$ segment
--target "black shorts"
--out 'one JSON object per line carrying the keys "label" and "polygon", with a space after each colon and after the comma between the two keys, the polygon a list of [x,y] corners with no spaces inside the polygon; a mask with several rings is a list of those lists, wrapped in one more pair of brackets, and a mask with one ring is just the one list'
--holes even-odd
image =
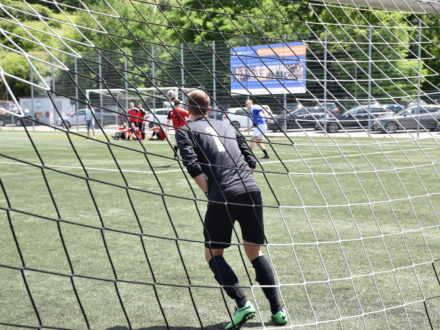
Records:
{"label": "black shorts", "polygon": [[205,247],[210,248],[226,248],[230,246],[232,233],[235,220],[239,222],[242,233],[242,238],[250,243],[261,244],[265,242],[263,218],[262,200],[260,191],[251,192],[236,196],[228,200],[229,203],[236,203],[241,205],[236,205],[216,203],[209,203],[204,222],[204,229]]}

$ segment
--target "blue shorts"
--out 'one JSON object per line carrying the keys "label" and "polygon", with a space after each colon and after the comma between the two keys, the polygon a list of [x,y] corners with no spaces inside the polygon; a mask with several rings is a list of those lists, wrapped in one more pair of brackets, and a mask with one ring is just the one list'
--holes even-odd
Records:
{"label": "blue shorts", "polygon": [[94,128],[95,126],[94,120],[86,120],[86,127],[87,129]]}

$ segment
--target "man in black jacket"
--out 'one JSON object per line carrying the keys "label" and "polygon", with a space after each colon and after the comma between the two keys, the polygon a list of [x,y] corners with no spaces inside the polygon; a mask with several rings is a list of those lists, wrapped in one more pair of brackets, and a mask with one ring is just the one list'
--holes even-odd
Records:
{"label": "man in black jacket", "polygon": [[271,266],[261,252],[260,245],[265,242],[261,193],[252,173],[256,166],[256,160],[243,137],[233,126],[226,122],[208,119],[208,115],[210,111],[210,98],[203,90],[195,90],[188,94],[188,109],[192,121],[177,131],[176,138],[183,162],[191,176],[207,197],[209,201],[204,223],[205,251],[205,257],[216,279],[230,297],[236,301],[237,308],[231,322],[227,324],[226,329],[239,329],[243,323],[255,316],[255,309],[251,302],[247,300],[236,275],[223,257],[224,249],[230,247],[234,221],[238,221],[241,227],[245,252],[255,269],[257,282],[264,286],[263,291],[270,303],[273,319],[276,324],[283,325],[287,323],[286,311],[281,306],[275,284],[275,279]]}

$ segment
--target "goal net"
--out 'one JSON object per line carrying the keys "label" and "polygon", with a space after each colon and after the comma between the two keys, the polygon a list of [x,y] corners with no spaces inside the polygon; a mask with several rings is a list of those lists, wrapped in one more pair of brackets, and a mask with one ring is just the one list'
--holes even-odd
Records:
{"label": "goal net", "polygon": [[[289,321],[283,328],[325,329],[440,328],[440,4],[436,1],[408,0],[193,1],[173,0],[36,1],[6,0],[0,4],[0,91],[0,163],[0,326],[53,329],[149,328],[154,329],[224,328],[234,314],[233,301],[227,297],[204,260],[203,222],[208,200],[189,176],[180,156],[174,154],[174,135],[165,133],[163,141],[149,140],[152,125],[146,125],[145,139],[115,140],[119,124],[130,121],[129,103],[141,104],[148,114],[147,123],[162,123],[167,132],[166,115],[177,97],[186,110],[188,92],[203,88],[212,98],[210,119],[231,123],[250,145],[254,129],[251,110],[244,105],[248,99],[263,109],[267,128],[262,142],[271,158],[266,159],[257,145],[252,150],[259,162],[254,174],[262,193],[266,242],[261,246],[274,271],[277,289]],[[245,253],[240,227],[235,224],[231,247],[225,250],[225,258],[236,273],[247,296],[256,308],[256,317],[243,325],[263,329],[275,328],[268,304]],[[93,108],[96,125],[87,124],[87,108]]]}

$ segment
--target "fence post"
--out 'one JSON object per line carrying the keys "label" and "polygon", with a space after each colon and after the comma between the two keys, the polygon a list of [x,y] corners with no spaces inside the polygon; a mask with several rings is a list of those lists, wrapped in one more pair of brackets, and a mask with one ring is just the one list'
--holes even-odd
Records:
{"label": "fence post", "polygon": [[99,65],[98,69],[99,79],[99,84],[100,94],[99,92],[100,98],[100,104],[101,122],[101,127],[105,126],[104,125],[103,118],[103,107],[102,88],[102,58],[100,52],[98,55],[98,61]]}
{"label": "fence post", "polygon": [[[128,90],[128,63],[127,54],[124,50],[124,76],[125,80],[124,84],[125,92],[125,104],[124,104],[126,112],[128,109],[128,99],[129,95]],[[116,121],[117,121],[117,117],[116,116]],[[115,123],[118,124],[117,122]]]}
{"label": "fence post", "polygon": [[181,44],[180,47],[180,62],[181,67],[180,71],[181,77],[181,87],[183,90],[185,81],[184,70],[184,53],[183,44]]}
{"label": "fence post", "polygon": [[422,32],[422,22],[419,17],[418,22],[418,69],[418,73],[417,100],[418,105],[417,108],[417,138],[419,138],[420,132],[420,113],[421,93],[421,52]]}
{"label": "fence post", "polygon": [[76,125],[76,130],[79,131],[79,121],[78,116],[79,104],[78,100],[79,96],[78,87],[78,66],[77,62],[78,58],[76,56],[74,59],[75,83],[75,107]]}
{"label": "fence post", "polygon": [[287,132],[287,99],[286,92],[284,89],[283,98],[284,115],[283,127],[283,131],[286,132]]}
{"label": "fence post", "polygon": [[217,105],[216,90],[216,58],[215,54],[216,50],[215,51],[216,44],[215,46],[215,41],[212,41],[212,51],[213,49],[212,58],[212,64],[213,90],[213,101],[214,99],[213,106],[213,110],[215,118],[217,118],[216,107],[217,109],[216,103]]}
{"label": "fence post", "polygon": [[55,108],[56,104],[56,96],[55,92],[56,88],[55,75],[54,70],[53,59],[51,59],[51,64],[52,87],[52,95],[54,103],[53,110],[52,109],[53,115],[53,120],[54,132],[56,129],[55,130],[56,121],[56,112]]}
{"label": "fence post", "polygon": [[372,92],[371,88],[372,89],[371,85],[372,81],[372,27],[369,28],[369,32],[368,41],[369,39],[368,48],[368,132],[372,131],[371,130],[371,110]]}
{"label": "fence post", "polygon": [[328,52],[328,48],[327,50],[328,44],[328,30],[325,30],[324,37],[324,88],[324,93],[323,97],[324,105],[324,130],[327,134],[327,123],[329,116],[328,117],[327,106],[327,64],[328,58],[327,60]]}
{"label": "fence post", "polygon": [[155,84],[156,73],[155,58],[154,46],[151,46],[152,67],[152,71],[153,95],[153,110],[157,109],[156,108],[156,91],[154,88],[156,87]]}
{"label": "fence post", "polygon": [[36,119],[35,115],[34,106],[34,94],[33,77],[33,69],[31,65],[30,67],[30,73],[31,91],[31,107],[33,122],[32,121],[33,130],[35,130],[35,119]]}

